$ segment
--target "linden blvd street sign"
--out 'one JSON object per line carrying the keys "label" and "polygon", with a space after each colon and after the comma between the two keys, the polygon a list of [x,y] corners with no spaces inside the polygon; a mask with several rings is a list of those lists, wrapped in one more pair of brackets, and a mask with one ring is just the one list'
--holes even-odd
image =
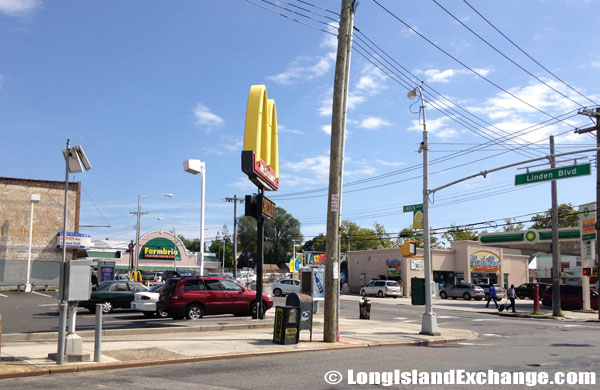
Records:
{"label": "linden blvd street sign", "polygon": [[521,185],[568,178],[587,175],[591,175],[591,163],[583,164],[550,169],[541,171],[531,172],[524,174],[515,175],[515,185]]}

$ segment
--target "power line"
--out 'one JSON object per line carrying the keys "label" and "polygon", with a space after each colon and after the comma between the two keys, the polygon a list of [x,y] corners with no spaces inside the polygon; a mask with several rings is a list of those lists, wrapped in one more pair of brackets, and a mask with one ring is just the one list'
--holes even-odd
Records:
{"label": "power line", "polygon": [[478,15],[486,22],[495,30],[526,56],[559,81],[579,95],[595,105],[600,105],[588,97],[584,95],[564,81],[544,66],[538,61],[530,55],[519,46],[512,40],[501,31],[485,17],[467,1],[463,0],[464,3],[466,4]]}

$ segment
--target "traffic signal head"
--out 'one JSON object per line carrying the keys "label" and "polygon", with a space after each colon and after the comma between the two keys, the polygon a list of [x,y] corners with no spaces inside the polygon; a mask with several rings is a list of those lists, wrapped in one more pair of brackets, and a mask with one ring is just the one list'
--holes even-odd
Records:
{"label": "traffic signal head", "polygon": [[404,257],[412,257],[416,255],[416,251],[417,243],[416,241],[408,240],[401,245],[401,255]]}
{"label": "traffic signal head", "polygon": [[586,276],[590,276],[592,275],[591,270],[591,268],[590,267],[586,267],[584,268],[583,269],[583,275]]}

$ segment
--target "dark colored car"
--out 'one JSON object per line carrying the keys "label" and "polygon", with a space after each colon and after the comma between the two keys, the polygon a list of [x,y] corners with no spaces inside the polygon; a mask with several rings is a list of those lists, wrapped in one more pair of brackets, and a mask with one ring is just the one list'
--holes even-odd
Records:
{"label": "dark colored car", "polygon": [[[577,310],[583,308],[583,304],[582,287],[573,285],[560,285],[560,292],[561,308],[567,310]],[[552,307],[552,284],[543,293],[542,302],[543,306]],[[593,310],[598,310],[598,294],[594,291],[590,289],[590,305]]]}
{"label": "dark colored car", "polygon": [[[199,319],[206,315],[220,314],[249,315],[256,313],[256,292],[247,289],[236,282],[229,279],[221,278],[197,277],[193,278],[173,278],[166,281],[160,292],[157,308],[166,310],[173,319],[181,319],[185,317],[189,319]],[[273,300],[264,292],[262,296],[264,312],[273,306]]]}
{"label": "dark colored car", "polygon": [[116,308],[125,308],[129,309],[134,298],[134,293],[147,291],[147,288],[142,284],[132,281],[114,280],[101,283],[98,287],[93,289],[89,300],[79,302],[78,305],[87,309],[94,314],[96,310],[96,304],[101,303],[102,305],[102,312],[106,314],[111,312]]}
{"label": "dark colored car", "polygon": [[524,283],[514,289],[516,294],[519,299],[527,299],[525,298],[533,299],[535,285],[539,285],[539,295],[540,299],[547,288],[551,286],[551,284],[545,283]]}

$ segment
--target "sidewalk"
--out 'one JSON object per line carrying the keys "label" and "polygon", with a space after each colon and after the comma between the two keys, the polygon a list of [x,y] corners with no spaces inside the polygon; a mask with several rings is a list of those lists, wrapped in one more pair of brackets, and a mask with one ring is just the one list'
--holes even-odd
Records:
{"label": "sidewalk", "polygon": [[[517,313],[505,312],[499,313],[491,301],[489,309],[485,307],[486,301],[482,300],[480,301],[472,300],[468,301],[461,299],[442,299],[438,297],[433,297],[432,302],[434,312],[438,309],[460,311],[475,312],[483,314],[516,317],[564,320],[585,321],[598,321],[598,311],[587,312],[562,310],[564,317],[558,318],[552,316],[552,309],[544,307],[540,304],[540,311],[544,314],[540,315],[532,315],[533,307],[533,300],[516,300],[516,307]],[[396,298],[398,299],[388,298],[368,297],[368,299],[379,304],[398,305],[412,305],[410,297]],[[339,299],[358,302],[363,298],[359,295],[342,295]]]}
{"label": "sidewalk", "polygon": [[[57,346],[56,334],[2,335],[0,370],[0,379],[92,370],[104,370],[145,366],[195,362],[204,360],[225,359],[284,353],[379,346],[421,346],[476,339],[479,335],[473,331],[454,329],[440,329],[441,336],[425,336],[419,334],[421,324],[340,318],[341,343],[323,343],[323,314],[316,314],[314,318],[312,342],[308,330],[301,331],[300,342],[294,345],[281,345],[272,343],[274,310],[270,310],[264,320],[230,321],[223,317],[225,324],[218,327],[202,325],[202,320],[196,321],[199,325],[175,328],[141,329],[105,331],[102,340],[102,351],[101,362],[66,363],[60,367],[46,356],[50,353],[55,353]],[[89,353],[93,361],[94,354],[94,332],[77,333],[83,338],[84,353]]]}

